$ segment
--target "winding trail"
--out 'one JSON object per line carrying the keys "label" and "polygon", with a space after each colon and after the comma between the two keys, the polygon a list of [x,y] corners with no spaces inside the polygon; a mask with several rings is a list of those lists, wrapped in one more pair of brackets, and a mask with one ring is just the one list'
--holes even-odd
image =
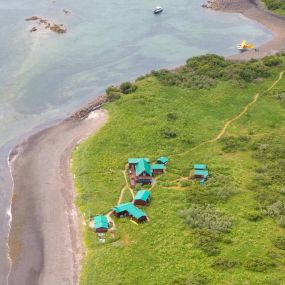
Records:
{"label": "winding trail", "polygon": [[[226,122],[223,127],[221,131],[219,132],[217,136],[212,139],[202,142],[196,146],[182,153],[175,155],[183,155],[197,149],[198,148],[208,143],[212,143],[218,141],[225,133],[228,128],[232,123],[240,118],[248,111],[249,107],[256,103],[260,95],[260,93],[257,93],[254,97],[252,101],[247,104],[240,113],[231,119],[227,121]],[[266,88],[265,92],[268,92],[274,88],[283,77],[284,71],[283,71],[279,73],[279,75],[278,79],[274,81],[272,85],[267,89]]]}

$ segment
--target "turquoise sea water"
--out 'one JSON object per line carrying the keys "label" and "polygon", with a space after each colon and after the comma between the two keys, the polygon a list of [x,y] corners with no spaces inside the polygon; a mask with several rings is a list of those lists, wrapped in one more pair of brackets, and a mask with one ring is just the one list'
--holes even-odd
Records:
{"label": "turquoise sea water", "polygon": [[[263,27],[237,14],[229,14],[212,11],[201,8],[202,0],[131,0],[86,0],[82,1],[68,0],[45,1],[25,0],[0,0],[0,171],[0,222],[2,237],[0,235],[0,269],[3,255],[3,243],[8,219],[7,215],[1,215],[6,211],[11,193],[2,185],[8,174],[4,170],[8,151],[18,138],[39,126],[63,117],[103,92],[108,85],[131,79],[155,69],[180,65],[189,57],[210,52],[218,53],[225,56],[236,53],[236,46],[241,40],[245,39],[258,45],[270,39],[273,35]],[[37,15],[66,26],[68,30],[66,34],[60,35],[45,31],[30,33],[29,30],[34,24],[23,19],[33,15]],[[164,7],[164,12],[160,15],[152,15],[152,8],[157,5]],[[71,15],[64,14],[63,9],[71,10]]]}

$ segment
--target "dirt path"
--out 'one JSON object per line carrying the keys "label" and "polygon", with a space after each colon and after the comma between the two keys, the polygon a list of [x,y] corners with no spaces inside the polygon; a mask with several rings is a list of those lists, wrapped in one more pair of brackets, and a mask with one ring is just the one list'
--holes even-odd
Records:
{"label": "dirt path", "polygon": [[[212,143],[218,141],[225,133],[228,128],[232,123],[240,118],[246,113],[250,106],[251,106],[256,103],[260,95],[260,93],[257,93],[254,97],[252,101],[246,105],[243,109],[238,115],[231,119],[227,121],[226,122],[222,129],[216,137],[207,141],[203,142],[192,148],[182,153],[178,154],[179,155],[183,155],[197,149],[198,148],[208,143]],[[273,82],[273,84],[265,91],[267,92],[274,88],[283,77],[284,71],[280,72],[278,79]]]}

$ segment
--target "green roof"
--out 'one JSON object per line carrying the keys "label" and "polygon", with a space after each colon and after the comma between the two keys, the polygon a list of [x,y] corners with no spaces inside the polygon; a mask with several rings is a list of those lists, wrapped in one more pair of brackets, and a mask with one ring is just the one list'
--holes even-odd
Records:
{"label": "green roof", "polygon": [[137,219],[141,218],[141,217],[146,216],[146,215],[143,211],[139,209],[131,203],[123,203],[125,204],[120,204],[113,208],[114,211],[119,212],[127,211],[129,214]]}
{"label": "green roof", "polygon": [[151,192],[150,194],[150,191],[146,190],[139,190],[136,194],[134,200],[140,200],[147,201],[147,200],[150,196]]}
{"label": "green roof", "polygon": [[94,225],[95,229],[102,228],[107,228],[107,230],[109,226],[108,221],[106,217],[106,216],[101,215],[99,216],[95,216],[94,219]]}
{"label": "green roof", "polygon": [[143,159],[147,161],[148,163],[149,161],[149,159],[147,158],[128,158],[128,163],[131,164],[136,164],[140,161],[139,160]]}
{"label": "green roof", "polygon": [[204,176],[205,178],[208,177],[209,173],[208,174],[208,170],[204,170],[194,169],[194,175]]}
{"label": "green roof", "polygon": [[207,169],[206,164],[194,164],[194,169],[201,170],[206,170]]}
{"label": "green roof", "polygon": [[127,210],[128,212],[128,210],[133,204],[129,202],[130,203],[126,203],[120,204],[113,208],[113,210],[117,212],[117,213],[122,212]]}
{"label": "green roof", "polygon": [[150,165],[148,161],[144,159],[139,159],[138,163],[136,165],[136,175],[138,176],[142,174],[144,172],[145,172],[150,176],[152,176],[152,170]]}
{"label": "green roof", "polygon": [[165,167],[164,164],[154,164],[151,166],[152,170],[164,170]]}
{"label": "green roof", "polygon": [[157,162],[160,162],[164,164],[168,162],[169,161],[168,157],[162,156],[163,157],[159,157],[157,160]]}

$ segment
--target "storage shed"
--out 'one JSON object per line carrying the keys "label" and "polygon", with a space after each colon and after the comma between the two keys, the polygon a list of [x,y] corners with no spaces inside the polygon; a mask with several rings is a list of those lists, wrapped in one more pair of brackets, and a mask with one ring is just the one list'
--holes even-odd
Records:
{"label": "storage shed", "polygon": [[163,164],[154,164],[150,167],[152,168],[153,175],[158,175],[164,173],[165,165]]}
{"label": "storage shed", "polygon": [[108,231],[109,225],[108,221],[106,216],[102,215],[98,215],[100,216],[95,216],[93,222],[94,220],[94,228],[96,232],[100,233],[104,233]]}
{"label": "storage shed", "polygon": [[139,190],[136,194],[134,200],[134,205],[138,205],[145,206],[150,202],[151,192],[147,190]]}
{"label": "storage shed", "polygon": [[169,159],[169,158],[165,156],[161,156],[163,157],[159,157],[157,160],[157,163],[161,164],[165,164],[168,163]]}
{"label": "storage shed", "polygon": [[194,177],[196,178],[203,179],[207,179],[209,175],[208,170],[204,170],[194,169]]}
{"label": "storage shed", "polygon": [[206,164],[194,164],[194,169],[199,170],[206,170],[207,168]]}

